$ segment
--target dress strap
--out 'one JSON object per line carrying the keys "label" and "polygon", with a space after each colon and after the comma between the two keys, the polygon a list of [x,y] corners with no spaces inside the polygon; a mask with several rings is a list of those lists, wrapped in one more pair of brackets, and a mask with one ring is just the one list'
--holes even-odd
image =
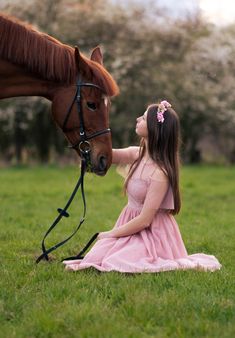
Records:
{"label": "dress strap", "polygon": [[143,165],[141,162],[142,166],[140,173],[140,176],[139,176],[141,180],[143,172],[146,164],[146,162],[143,162]]}
{"label": "dress strap", "polygon": [[155,167],[153,171],[149,177],[152,178],[155,173],[159,168],[157,167],[158,168]]}

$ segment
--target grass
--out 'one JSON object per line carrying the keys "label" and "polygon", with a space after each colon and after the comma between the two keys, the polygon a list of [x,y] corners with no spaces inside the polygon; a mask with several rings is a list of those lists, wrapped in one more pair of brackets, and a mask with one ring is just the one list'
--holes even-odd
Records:
{"label": "grass", "polygon": [[[88,208],[87,218],[77,236],[54,254],[55,261],[35,265],[34,260],[40,252],[40,240],[56,214],[56,208],[64,206],[79,173],[78,169],[73,167],[64,168],[48,167],[1,169],[0,174],[0,312],[0,338],[29,338],[36,337],[49,338],[98,337],[102,338],[123,337],[143,338],[148,337],[186,337],[235,337],[235,299],[234,284],[235,258],[234,241],[235,237],[234,216],[235,194],[235,167],[191,166],[182,169],[182,185],[183,205],[182,212],[177,218],[188,253],[202,252],[215,255],[223,265],[221,270],[213,273],[193,271],[174,271],[155,274],[121,274],[117,272],[101,273],[93,269],[86,270],[75,273],[65,271],[60,259],[78,252],[94,232],[111,229],[127,199],[121,195],[122,181],[113,168],[104,179],[87,174],[85,182]],[[63,221],[48,240],[49,244],[61,239],[71,232],[82,214],[82,205],[80,196],[71,208],[71,217]]]}

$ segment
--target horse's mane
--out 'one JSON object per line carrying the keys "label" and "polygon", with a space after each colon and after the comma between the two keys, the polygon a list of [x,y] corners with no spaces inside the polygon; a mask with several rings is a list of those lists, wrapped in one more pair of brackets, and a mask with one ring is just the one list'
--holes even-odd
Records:
{"label": "horse's mane", "polygon": [[[15,18],[0,13],[0,57],[4,59],[27,69],[36,75],[44,79],[69,84],[75,82],[77,74],[77,68],[74,55],[74,49],[68,45],[64,44],[52,37],[44,33],[38,31],[30,25],[24,23]],[[84,61],[90,68],[94,83],[102,87],[105,93],[109,96],[113,96],[118,94],[118,87],[111,75],[98,63],[90,60],[81,54]]]}

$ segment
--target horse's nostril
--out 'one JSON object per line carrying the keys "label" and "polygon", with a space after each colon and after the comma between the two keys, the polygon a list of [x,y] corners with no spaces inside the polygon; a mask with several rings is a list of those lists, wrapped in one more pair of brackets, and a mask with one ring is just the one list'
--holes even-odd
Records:
{"label": "horse's nostril", "polygon": [[106,157],[102,156],[99,158],[99,167],[100,171],[102,171],[106,170],[107,166],[107,161]]}

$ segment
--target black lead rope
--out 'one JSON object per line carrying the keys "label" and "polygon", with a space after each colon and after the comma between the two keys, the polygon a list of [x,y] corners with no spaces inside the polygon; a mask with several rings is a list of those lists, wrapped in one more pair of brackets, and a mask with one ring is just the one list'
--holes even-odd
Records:
{"label": "black lead rope", "polygon": [[[85,162],[86,161],[82,160],[81,169],[81,174],[79,179],[66,205],[63,209],[59,208],[58,209],[59,214],[47,231],[44,236],[42,242],[41,246],[42,248],[42,254],[37,258],[36,263],[38,264],[42,259],[49,260],[48,254],[52,252],[58,248],[63,245],[75,235],[84,221],[85,220],[86,210],[86,203],[84,191],[84,184],[85,166]],[[68,237],[62,241],[53,246],[48,249],[46,249],[45,242],[45,240],[49,234],[55,227],[61,219],[63,217],[69,217],[69,213],[67,211],[76,194],[77,190],[81,185],[81,192],[84,208],[83,212],[83,216],[80,221],[78,225],[72,234]],[[92,243],[98,235],[100,233],[96,233],[92,238],[93,240],[88,243],[78,256],[82,253],[83,254]]]}
{"label": "black lead rope", "polygon": [[84,257],[83,255],[86,251],[96,239],[99,234],[99,232],[93,235],[89,241],[81,251],[75,256],[68,257],[63,259],[62,261],[72,260],[83,259]]}

